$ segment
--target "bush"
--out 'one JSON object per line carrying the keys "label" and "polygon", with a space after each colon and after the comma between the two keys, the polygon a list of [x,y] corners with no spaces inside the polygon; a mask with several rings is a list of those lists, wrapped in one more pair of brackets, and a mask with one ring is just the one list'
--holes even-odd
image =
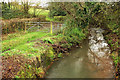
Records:
{"label": "bush", "polygon": [[82,29],[75,27],[77,28],[71,28],[66,30],[65,33],[66,38],[65,38],[67,41],[75,44],[80,42],[81,40],[85,39],[85,35],[86,37],[85,33],[83,33]]}
{"label": "bush", "polygon": [[54,16],[54,20],[59,21],[64,21],[66,17],[67,16]]}
{"label": "bush", "polygon": [[42,15],[41,15],[37,17],[41,20],[39,21],[46,21],[46,16]]}

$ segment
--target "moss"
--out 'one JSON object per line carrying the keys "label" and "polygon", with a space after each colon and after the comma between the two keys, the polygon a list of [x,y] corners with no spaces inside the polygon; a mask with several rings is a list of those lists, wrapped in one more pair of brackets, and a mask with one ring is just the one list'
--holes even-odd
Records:
{"label": "moss", "polygon": [[22,69],[17,73],[18,74],[14,76],[16,77],[17,75],[17,77],[24,78],[33,78],[42,77],[44,75],[40,73],[44,73],[43,68],[42,67],[38,67],[38,68],[28,64],[25,64],[24,68],[23,66]]}
{"label": "moss", "polygon": [[59,58],[62,57],[62,53],[59,53],[58,56]]}
{"label": "moss", "polygon": [[51,38],[50,40],[50,37],[46,38],[43,39],[44,42],[54,44],[54,42]]}
{"label": "moss", "polygon": [[50,47],[48,51],[48,52],[47,56],[50,57],[51,60],[53,60],[55,56],[54,53],[55,53],[52,47]]}
{"label": "moss", "polygon": [[[31,36],[29,32],[29,35],[25,34],[22,40],[25,40],[23,44],[21,41],[20,45],[16,44],[17,45],[12,45],[14,48],[15,46],[15,48],[8,51],[5,51],[4,54],[1,54],[3,57],[5,53],[6,54],[12,55],[16,54],[23,55],[28,59],[32,61],[30,63],[26,63],[23,67],[22,65],[20,71],[19,70],[16,76],[15,74],[15,78],[34,78],[38,77],[42,78],[44,75],[45,74],[44,69],[48,67],[55,58],[62,57],[64,52],[65,53],[66,53],[69,47],[70,48],[75,44],[81,42],[79,41],[83,39],[85,35],[80,33],[80,34],[77,32],[78,33],[73,32],[78,35],[78,36],[72,35],[72,37],[70,36],[66,36],[62,34],[60,34],[56,36],[50,36],[46,38],[43,37],[42,39],[38,40],[37,40],[34,42],[25,43],[25,42],[30,41],[37,39],[38,33],[33,33],[35,34]],[[58,50],[57,54],[56,52],[55,54],[55,49],[53,49],[53,43],[56,47],[57,45],[56,50]],[[14,38],[13,41],[11,40],[13,39],[10,39],[13,43],[14,40],[18,40],[19,39],[20,41],[20,38],[16,37],[18,38]],[[4,43],[8,44],[8,41],[4,41]],[[43,35],[39,37],[40,39]],[[45,33],[44,36],[46,35]],[[79,30],[75,30],[77,31]],[[79,35],[80,37],[78,37]],[[32,38],[34,39],[31,39]],[[58,48],[59,47],[61,48]]]}

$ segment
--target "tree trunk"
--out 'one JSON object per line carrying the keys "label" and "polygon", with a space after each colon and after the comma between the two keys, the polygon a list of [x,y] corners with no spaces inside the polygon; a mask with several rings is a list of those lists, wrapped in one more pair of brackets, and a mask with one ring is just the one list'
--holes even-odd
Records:
{"label": "tree trunk", "polygon": [[33,17],[37,17],[35,15],[35,6],[34,8],[34,12]]}

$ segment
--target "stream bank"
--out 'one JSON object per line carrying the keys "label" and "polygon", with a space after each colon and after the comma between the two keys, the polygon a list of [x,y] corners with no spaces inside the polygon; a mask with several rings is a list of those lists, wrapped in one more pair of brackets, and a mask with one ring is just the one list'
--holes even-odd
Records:
{"label": "stream bank", "polygon": [[[98,69],[97,67],[99,63],[100,64],[106,66],[98,60],[98,56],[97,59],[94,59],[94,57],[89,59],[89,57],[91,57],[90,53],[88,56],[87,53],[88,52],[90,52],[89,47],[89,45],[87,41],[85,41],[86,37],[79,37],[83,39],[82,40],[75,40],[78,38],[73,39],[72,37],[71,40],[72,41],[74,42],[69,42],[70,38],[68,39],[65,38],[67,37],[61,34],[57,34],[59,35],[49,36],[47,36],[27,43],[29,47],[33,47],[33,48],[41,50],[45,49],[46,50],[37,53],[37,55],[33,56],[29,54],[27,57],[25,54],[19,54],[9,57],[7,57],[9,59],[10,58],[10,59],[14,58],[13,62],[16,61],[17,65],[15,64],[8,66],[9,68],[5,72],[9,72],[7,74],[8,74],[7,78],[40,78],[44,78],[48,71],[52,68],[57,69],[55,68],[57,67],[53,68],[54,64],[56,65],[56,61],[57,61],[59,65],[60,61],[62,65],[63,64],[65,63],[61,62],[62,60],[63,59],[59,57],[66,57],[63,60],[67,60],[65,62],[66,63],[69,65],[67,62],[67,61],[68,58],[70,63],[71,59],[73,63],[77,65],[73,67],[75,68],[79,69],[80,68],[84,70],[86,69],[87,71],[84,71],[84,74],[88,73],[88,71],[89,71],[90,74],[93,72],[95,74],[97,73],[98,75],[104,72],[106,70],[101,69],[102,67]],[[75,72],[80,73],[81,70],[73,70],[74,74],[75,73],[73,77],[77,77],[80,76],[75,74],[77,73]],[[109,74],[111,75],[107,75],[106,72],[103,76],[102,74],[101,77],[106,77],[105,75],[109,76],[108,77],[112,75],[111,72],[113,70],[111,70]],[[15,73],[13,73],[14,69],[15,71],[17,66],[17,68],[19,67]],[[94,77],[95,75],[90,75],[87,76],[90,77]],[[94,45],[94,41],[91,36],[91,39]],[[81,48],[74,49],[75,46]],[[80,75],[82,76],[85,78],[87,75]],[[82,64],[82,66],[80,67],[79,68],[79,64]],[[107,48],[105,49],[109,50],[110,49],[106,46]],[[86,53],[86,54],[82,53],[82,54],[79,53],[84,52]],[[22,57],[20,58],[16,57],[19,56],[18,55]],[[113,64],[109,64],[108,62],[109,66],[108,67]],[[73,66],[71,66],[71,70],[72,70]],[[4,78],[6,78],[5,73],[4,76]],[[88,68],[89,64],[91,66]],[[95,67],[95,70],[92,68]],[[96,75],[96,76],[96,77],[100,77],[98,76]],[[70,56],[72,55],[75,57]],[[5,60],[6,58],[6,57],[4,57]],[[31,42],[32,42],[32,46],[31,43]],[[64,56],[67,55],[69,56]],[[73,62],[75,61],[76,63]],[[86,62],[81,62],[84,61]],[[15,75],[10,75],[13,74]],[[71,54],[69,54],[70,52]],[[9,62],[8,60],[7,62]],[[21,63],[22,61],[22,65]],[[6,64],[5,66],[7,66]],[[111,68],[112,69],[112,65]],[[66,68],[65,70],[67,70]],[[109,71],[108,69],[107,71]],[[83,40],[83,43],[82,41]],[[82,43],[84,44],[81,44]],[[74,51],[75,50],[77,51]],[[69,58],[70,57],[70,60]]]}
{"label": "stream bank", "polygon": [[87,43],[89,42],[84,40],[81,46],[83,47],[81,48],[73,49],[73,50],[69,52],[71,53],[70,55],[65,57],[64,59],[60,59],[59,61],[54,62],[50,69],[48,71],[48,75],[47,73],[46,78],[113,78],[114,76],[114,69],[113,62],[110,56],[110,52],[111,52],[110,48],[109,48],[107,43],[104,39],[103,35],[101,34],[103,33],[102,29],[93,28],[91,29],[90,30],[89,43]]}
{"label": "stream bank", "polygon": [[119,72],[120,68],[120,55],[119,57],[120,51],[120,44],[119,46],[120,42],[120,37],[119,33],[116,33],[111,30],[106,30],[103,35],[104,35],[105,39],[107,42],[111,50],[111,55],[110,55],[112,58],[114,63],[113,63],[115,67],[115,74],[114,75],[117,80],[120,76],[120,70]]}
{"label": "stream bank", "polygon": [[[63,55],[68,55],[71,48],[72,47],[77,44],[80,44],[82,39],[86,39],[84,38],[86,37],[81,35],[80,40],[78,39],[73,39],[73,37],[69,37],[69,39],[65,36],[64,35],[59,33],[60,34],[49,35],[49,34],[42,37],[41,38],[29,41],[27,41],[27,43],[20,45],[17,46],[13,49],[11,49],[2,53],[2,64],[3,66],[2,71],[2,75],[3,79],[10,78],[43,78],[45,76],[46,72],[54,61],[58,60],[59,58],[65,56]],[[71,42],[67,41],[71,39]],[[33,37],[34,38],[35,34]],[[8,67],[7,69],[5,68]],[[15,39],[17,39],[16,37]]]}

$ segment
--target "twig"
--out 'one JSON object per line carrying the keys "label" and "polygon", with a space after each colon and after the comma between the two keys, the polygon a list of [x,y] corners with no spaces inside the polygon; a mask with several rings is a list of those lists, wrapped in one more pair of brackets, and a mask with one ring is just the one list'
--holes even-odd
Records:
{"label": "twig", "polygon": [[98,59],[105,64],[108,64],[106,63],[102,60],[96,55],[92,52],[90,48],[89,49],[90,51],[92,55],[93,55]]}

